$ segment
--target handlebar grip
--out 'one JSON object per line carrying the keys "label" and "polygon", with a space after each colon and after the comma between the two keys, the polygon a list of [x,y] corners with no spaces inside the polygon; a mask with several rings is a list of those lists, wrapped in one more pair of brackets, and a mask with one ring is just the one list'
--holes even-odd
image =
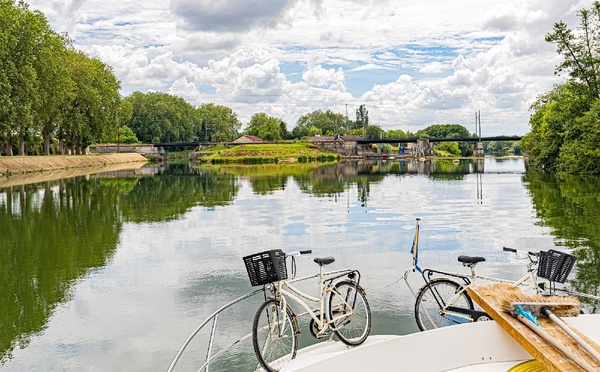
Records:
{"label": "handlebar grip", "polygon": [[312,250],[302,250],[298,252],[300,252],[300,254],[311,254],[312,252]]}
{"label": "handlebar grip", "polygon": [[516,253],[517,251],[517,249],[507,247],[503,247],[503,251],[508,252]]}

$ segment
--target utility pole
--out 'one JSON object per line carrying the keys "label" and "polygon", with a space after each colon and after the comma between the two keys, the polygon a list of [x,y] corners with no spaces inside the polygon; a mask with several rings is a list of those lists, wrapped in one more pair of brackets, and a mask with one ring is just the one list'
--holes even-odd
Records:
{"label": "utility pole", "polygon": [[481,114],[479,109],[475,114],[475,124],[476,134],[479,138],[479,141],[475,144],[474,155],[476,157],[484,157],[484,149],[482,141],[481,126]]}
{"label": "utility pole", "polygon": [[481,124],[481,115],[480,110],[478,110],[478,114],[479,130],[479,134],[480,142],[482,137]]}
{"label": "utility pole", "polygon": [[344,105],[346,106],[346,121],[345,125],[346,123],[345,128],[347,132],[349,128],[348,127],[348,104]]}

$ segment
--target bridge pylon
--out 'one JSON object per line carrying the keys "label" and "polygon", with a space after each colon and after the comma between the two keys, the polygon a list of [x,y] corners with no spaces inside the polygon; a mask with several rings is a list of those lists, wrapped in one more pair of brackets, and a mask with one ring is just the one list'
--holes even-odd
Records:
{"label": "bridge pylon", "polygon": [[484,157],[484,148],[482,140],[477,142],[474,142],[474,146],[473,157],[476,158]]}

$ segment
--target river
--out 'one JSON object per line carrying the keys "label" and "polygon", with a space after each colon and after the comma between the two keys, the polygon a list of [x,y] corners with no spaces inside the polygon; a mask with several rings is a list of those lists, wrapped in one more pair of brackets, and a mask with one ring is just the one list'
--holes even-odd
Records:
{"label": "river", "polygon": [[[526,172],[522,158],[487,159],[479,161],[356,162],[333,165],[310,164],[192,168],[174,164],[168,167],[146,167],[139,171],[104,173],[0,189],[0,369],[4,371],[62,370],[67,371],[165,371],[181,344],[203,320],[222,305],[252,290],[241,257],[261,251],[280,248],[285,251],[312,249],[314,256],[335,256],[331,269],[357,268],[361,273],[373,314],[372,334],[405,334],[418,331],[413,316],[414,299],[401,277],[411,264],[410,248],[413,240],[416,218],[420,218],[420,266],[459,271],[465,270],[456,260],[457,255],[483,255],[488,260],[478,266],[478,273],[515,279],[524,273],[525,263],[501,251],[503,246],[530,250],[565,249],[579,259],[566,285],[596,295],[600,284],[600,232],[597,221],[600,216],[600,179],[596,177],[555,177]],[[252,317],[262,298],[254,298],[221,316],[217,330],[217,347],[251,331]],[[227,354],[213,370],[251,371],[254,361],[250,342],[244,343],[236,353]],[[199,366],[207,350],[201,336],[183,356],[180,371]],[[298,264],[299,276],[315,274],[317,265],[307,260]],[[301,323],[301,346],[314,342],[305,324]],[[412,273],[410,282],[418,287],[421,279]]]}

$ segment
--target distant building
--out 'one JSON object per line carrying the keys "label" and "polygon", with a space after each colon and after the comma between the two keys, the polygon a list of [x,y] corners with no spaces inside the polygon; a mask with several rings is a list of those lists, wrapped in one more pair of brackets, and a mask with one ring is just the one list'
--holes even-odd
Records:
{"label": "distant building", "polygon": [[245,135],[246,136],[242,136],[234,141],[230,142],[233,144],[237,144],[256,143],[263,143],[263,141],[262,139],[255,136]]}
{"label": "distant building", "polygon": [[250,135],[244,135],[235,140],[230,143],[235,144],[244,144],[259,143],[263,143],[262,139],[258,137]]}

